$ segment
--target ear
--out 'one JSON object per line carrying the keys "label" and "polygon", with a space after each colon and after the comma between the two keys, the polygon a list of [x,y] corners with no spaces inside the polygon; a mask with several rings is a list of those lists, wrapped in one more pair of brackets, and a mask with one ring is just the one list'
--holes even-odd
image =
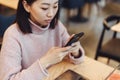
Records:
{"label": "ear", "polygon": [[22,0],[24,1],[22,3],[24,8],[29,14],[30,10],[30,7],[27,2],[26,0]]}

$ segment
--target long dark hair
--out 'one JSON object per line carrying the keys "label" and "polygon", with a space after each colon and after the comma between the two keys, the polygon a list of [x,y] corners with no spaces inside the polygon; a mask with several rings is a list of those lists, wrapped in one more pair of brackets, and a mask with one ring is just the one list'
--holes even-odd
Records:
{"label": "long dark hair", "polygon": [[[23,0],[19,0],[18,5],[16,16],[16,21],[20,29],[23,33],[32,33],[32,29],[31,29],[29,20],[28,19],[30,15],[28,12],[27,13],[23,6],[22,1],[23,3]],[[59,16],[60,6],[61,1],[59,0],[57,1],[59,1],[58,6],[59,4],[58,10],[55,16],[52,21],[51,20],[50,27],[48,28],[54,29],[56,24],[57,24]],[[28,4],[28,5],[32,5],[36,0],[26,0]]]}

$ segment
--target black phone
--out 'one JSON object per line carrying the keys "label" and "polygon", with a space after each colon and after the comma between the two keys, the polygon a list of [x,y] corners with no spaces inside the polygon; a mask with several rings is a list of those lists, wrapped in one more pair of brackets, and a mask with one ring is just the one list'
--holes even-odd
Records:
{"label": "black phone", "polygon": [[74,71],[69,69],[69,70],[66,71],[62,74],[58,76],[55,80],[89,80],[89,79],[80,74],[79,74]]}
{"label": "black phone", "polygon": [[78,41],[84,34],[84,32],[80,32],[80,33],[74,35],[68,42],[65,46],[65,47],[68,46],[69,46],[73,43]]}

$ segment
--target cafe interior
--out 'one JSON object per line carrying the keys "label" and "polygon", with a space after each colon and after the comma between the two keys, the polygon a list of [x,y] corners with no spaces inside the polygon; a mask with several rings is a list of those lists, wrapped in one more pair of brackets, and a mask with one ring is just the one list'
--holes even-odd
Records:
{"label": "cafe interior", "polygon": [[[63,24],[64,24],[68,31],[70,35],[79,33],[80,32],[84,32],[84,36],[82,36],[79,40],[85,51],[85,56],[110,67],[113,68],[115,68],[120,62],[120,0],[101,0],[97,2],[82,2],[79,7],[77,2],[76,4],[74,0],[73,5],[68,4],[67,0],[66,1],[65,3],[60,3],[62,4],[60,12],[60,16],[59,18]],[[15,18],[16,8],[16,4],[11,6],[11,4],[6,4],[9,3],[14,3],[13,0],[7,2],[7,0],[0,0],[0,40],[0,45],[2,45],[2,41],[4,33],[4,32],[9,26]],[[94,79],[93,77],[93,80],[105,80],[103,79]],[[5,3],[3,2],[6,1]],[[62,0],[64,1],[66,0]],[[79,0],[81,1],[83,0]],[[50,80],[52,80],[51,78]],[[92,80],[91,78],[90,80]]]}

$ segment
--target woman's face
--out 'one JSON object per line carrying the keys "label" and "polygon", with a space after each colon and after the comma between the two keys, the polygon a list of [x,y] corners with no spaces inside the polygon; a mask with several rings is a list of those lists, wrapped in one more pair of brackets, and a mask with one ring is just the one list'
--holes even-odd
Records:
{"label": "woman's face", "polygon": [[56,14],[58,10],[58,0],[37,0],[30,6],[31,5],[27,5],[27,9],[29,9],[26,11],[30,13],[30,19],[35,23],[40,26],[47,26],[49,23],[50,25],[50,23]]}

